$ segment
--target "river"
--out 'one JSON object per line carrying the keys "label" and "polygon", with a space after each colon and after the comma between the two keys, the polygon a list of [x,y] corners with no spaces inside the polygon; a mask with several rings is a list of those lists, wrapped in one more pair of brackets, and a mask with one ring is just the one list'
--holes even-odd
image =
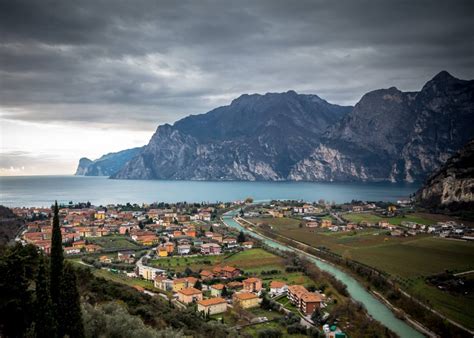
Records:
{"label": "river", "polygon": [[[351,298],[363,304],[370,315],[402,338],[421,338],[425,336],[419,332],[402,320],[398,319],[388,307],[378,299],[371,294],[354,278],[345,272],[333,265],[308,255],[307,257],[319,268],[330,273],[346,285]],[[241,230],[250,235],[259,239],[269,246],[284,251],[293,251],[299,253],[295,248],[283,245],[278,242],[262,236],[254,232],[247,230],[234,220],[233,216],[238,212],[234,210],[227,213],[223,216],[224,223],[228,226]]]}

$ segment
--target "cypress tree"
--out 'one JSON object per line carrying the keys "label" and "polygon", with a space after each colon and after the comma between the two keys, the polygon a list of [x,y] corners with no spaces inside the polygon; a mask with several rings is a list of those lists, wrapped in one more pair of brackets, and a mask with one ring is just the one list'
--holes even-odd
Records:
{"label": "cypress tree", "polygon": [[77,278],[74,270],[71,264],[66,264],[64,268],[64,272],[61,285],[60,303],[59,307],[62,315],[63,322],[61,336],[67,335],[71,338],[84,338],[84,329],[82,317],[79,293],[77,289]]}
{"label": "cypress tree", "polygon": [[241,230],[239,233],[238,237],[237,238],[238,243],[242,243],[246,241],[246,238],[244,232]]}
{"label": "cypress tree", "polygon": [[43,257],[40,257],[39,262],[38,271],[36,279],[36,290],[35,313],[35,336],[38,338],[52,338],[56,337],[56,322],[54,317],[54,313],[50,295],[49,285]]}
{"label": "cypress tree", "polygon": [[[62,238],[60,226],[59,222],[58,207],[57,200],[55,203],[52,229],[51,250],[50,275],[50,289],[51,299],[54,307],[58,308],[57,307],[59,303],[60,291],[60,286],[63,273],[63,260],[64,262],[62,243]],[[58,324],[63,321],[58,320]]]}

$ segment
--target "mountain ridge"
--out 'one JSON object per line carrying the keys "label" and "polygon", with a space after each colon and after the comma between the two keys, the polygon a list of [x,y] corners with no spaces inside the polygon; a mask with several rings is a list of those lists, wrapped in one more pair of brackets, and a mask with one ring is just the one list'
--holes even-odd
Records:
{"label": "mountain ridge", "polygon": [[143,147],[137,147],[133,148],[124,150],[118,152],[114,152],[108,153],[95,160],[91,160],[84,157],[80,159],[76,171],[75,176],[110,176],[119,170],[130,160],[140,152]]}
{"label": "mountain ridge", "polygon": [[228,180],[361,181],[421,182],[474,136],[474,97],[474,81],[457,79],[444,70],[425,83],[420,91],[405,92],[393,87],[366,92],[354,107],[334,105],[314,94],[299,94],[292,90],[282,93],[244,94],[233,100],[229,105],[216,108],[204,114],[191,115],[175,122],[158,126],[149,143],[113,174],[110,178],[125,179]]}

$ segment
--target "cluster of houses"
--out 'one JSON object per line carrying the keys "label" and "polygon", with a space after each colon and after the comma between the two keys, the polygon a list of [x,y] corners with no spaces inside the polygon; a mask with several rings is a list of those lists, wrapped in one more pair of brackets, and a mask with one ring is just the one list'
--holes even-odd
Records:
{"label": "cluster of houses", "polygon": [[[101,250],[100,245],[90,244],[88,239],[116,234],[122,235],[142,246],[154,246],[159,244],[157,251],[158,256],[162,257],[175,254],[182,255],[201,252],[203,254],[220,254],[222,250],[238,247],[236,237],[225,236],[217,231],[203,231],[196,228],[196,224],[209,224],[218,206],[203,206],[199,208],[182,207],[158,208],[152,208],[135,211],[123,211],[113,205],[106,208],[95,208],[91,206],[79,209],[63,207],[59,211],[64,248],[65,254],[77,254],[83,252],[95,252]],[[32,243],[48,254],[51,248],[52,218],[50,209],[42,208],[14,208],[14,212],[28,221],[24,232],[20,238],[26,243]],[[214,224],[216,228],[220,225]]]}
{"label": "cluster of houses", "polygon": [[439,222],[435,225],[430,225],[432,226],[427,227],[427,232],[435,235],[439,235],[441,237],[450,238],[454,238],[471,241],[474,240],[474,233],[473,228],[467,227],[463,224],[458,223],[453,221],[449,221],[445,222]]}
{"label": "cluster of houses", "polygon": [[[172,292],[178,301],[184,304],[189,304],[196,303],[198,311],[210,315],[223,313],[227,311],[228,304],[232,304],[233,307],[238,306],[243,309],[248,309],[259,307],[261,302],[260,295],[264,289],[262,279],[255,277],[251,277],[244,279],[240,278],[242,273],[240,269],[232,266],[217,266],[210,270],[201,270],[198,277],[170,278],[164,274],[157,274],[154,279],[154,286],[164,291]],[[303,315],[311,315],[315,310],[320,308],[323,302],[323,296],[317,292],[311,292],[301,285],[292,285],[288,286],[285,282],[279,281],[272,281],[269,283],[268,294],[272,297],[285,295]],[[217,281],[216,283],[208,285],[209,281]],[[199,288],[197,284],[199,281]],[[206,298],[204,294],[208,295]]]}

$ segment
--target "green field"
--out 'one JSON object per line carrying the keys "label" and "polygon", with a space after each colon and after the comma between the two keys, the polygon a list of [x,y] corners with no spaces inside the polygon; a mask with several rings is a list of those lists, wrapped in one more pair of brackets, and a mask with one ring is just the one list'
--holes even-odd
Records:
{"label": "green field", "polygon": [[[428,235],[418,235],[414,237],[395,237],[389,236],[387,231],[380,229],[369,229],[347,232],[332,232],[320,229],[301,228],[297,225],[281,222],[280,226],[273,228],[276,232],[293,239],[314,247],[324,247],[343,256],[363,263],[390,274],[398,280],[404,289],[430,303],[435,309],[469,327],[474,329],[474,296],[458,296],[441,291],[425,282],[425,277],[440,273],[448,270],[456,272],[465,271],[474,269],[474,243],[445,239]],[[425,215],[412,214],[406,218],[390,218],[390,223],[398,224],[403,220],[428,224],[435,223],[435,219],[427,220],[432,215]],[[381,217],[370,214],[346,214],[351,216],[353,221],[365,220],[371,222],[377,222]]]}
{"label": "green field", "polygon": [[258,337],[260,331],[267,329],[275,329],[281,332],[283,337],[299,338],[300,337],[307,337],[306,335],[296,334],[292,335],[288,334],[285,327],[279,323],[275,321],[264,323],[245,327],[242,331],[242,332],[250,335],[253,337]]}
{"label": "green field", "polygon": [[402,241],[390,241],[384,244],[370,247],[362,247],[355,249],[350,252],[352,258],[397,276],[404,278],[413,278],[441,273],[447,270],[458,271],[464,271],[474,269],[474,243],[468,242],[456,241],[434,237],[417,237]]}
{"label": "green field", "polygon": [[300,227],[299,226],[299,224],[303,222],[304,224],[304,221],[298,219],[285,217],[281,218],[266,217],[262,217],[260,218],[248,218],[247,220],[255,224],[261,223],[265,223],[269,225],[271,225],[274,230],[283,230]]}
{"label": "green field", "polygon": [[87,241],[90,243],[99,245],[105,249],[130,249],[132,250],[140,248],[140,246],[129,240],[126,236],[116,235],[112,235],[108,236],[100,237],[87,238]]}
{"label": "green field", "polygon": [[385,220],[394,225],[400,225],[403,221],[410,222],[414,222],[422,224],[429,225],[436,224],[437,221],[435,217],[430,217],[429,215],[416,213],[409,213],[404,216],[388,217],[384,217],[370,213],[346,213],[341,216],[349,221],[358,223],[364,221],[371,223],[377,223],[382,220]]}
{"label": "green field", "polygon": [[424,279],[420,278],[418,279],[410,279],[404,286],[409,293],[419,298],[430,305],[437,310],[449,317],[455,319],[469,328],[474,329],[474,312],[473,308],[474,302],[474,294],[466,295],[454,294],[442,291],[431,285],[426,283]]}

